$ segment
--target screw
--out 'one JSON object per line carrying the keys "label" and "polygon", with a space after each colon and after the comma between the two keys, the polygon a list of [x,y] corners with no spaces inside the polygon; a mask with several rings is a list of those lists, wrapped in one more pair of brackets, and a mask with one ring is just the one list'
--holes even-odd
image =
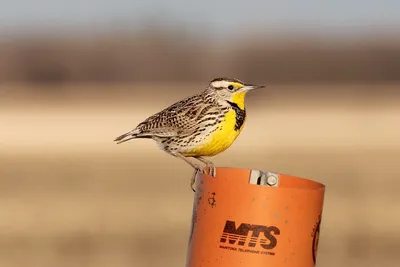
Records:
{"label": "screw", "polygon": [[271,186],[275,185],[277,182],[277,178],[273,175],[271,175],[267,177],[267,183]]}

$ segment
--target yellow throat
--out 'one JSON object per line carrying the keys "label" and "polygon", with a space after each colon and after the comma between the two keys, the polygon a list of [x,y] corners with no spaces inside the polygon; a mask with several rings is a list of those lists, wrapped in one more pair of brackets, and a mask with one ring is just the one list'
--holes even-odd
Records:
{"label": "yellow throat", "polygon": [[247,92],[246,91],[244,92],[240,92],[233,94],[231,98],[231,102],[237,104],[240,109],[244,110],[245,105],[244,107],[245,97]]}

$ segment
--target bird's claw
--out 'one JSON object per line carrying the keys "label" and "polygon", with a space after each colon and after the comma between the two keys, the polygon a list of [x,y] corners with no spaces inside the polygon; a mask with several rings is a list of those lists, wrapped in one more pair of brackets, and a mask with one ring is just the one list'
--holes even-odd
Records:
{"label": "bird's claw", "polygon": [[210,165],[206,167],[210,168],[209,169],[208,173],[206,173],[206,174],[211,176],[215,178],[216,176],[216,167],[214,165]]}
{"label": "bird's claw", "polygon": [[215,166],[211,166],[210,169],[212,173],[210,174],[215,178],[216,178],[216,174],[217,176],[216,171],[216,167]]}

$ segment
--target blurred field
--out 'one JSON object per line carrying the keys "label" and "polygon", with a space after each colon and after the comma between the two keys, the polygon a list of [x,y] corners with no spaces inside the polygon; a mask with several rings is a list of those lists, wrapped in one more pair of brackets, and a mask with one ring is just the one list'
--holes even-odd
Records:
{"label": "blurred field", "polygon": [[[179,99],[200,90],[205,84],[190,85],[128,84],[116,86],[82,84],[73,86],[57,86],[57,91],[50,85],[27,86],[2,84],[0,91],[0,266],[10,267],[17,266],[97,266],[184,266],[192,208],[193,194],[188,186],[192,170],[186,164],[163,153],[150,140],[137,140],[117,146],[112,141],[117,135],[126,131],[148,116]],[[400,226],[400,199],[398,195],[400,168],[399,84],[372,84],[319,84],[295,86],[271,85],[268,90],[255,92],[247,98],[248,118],[245,129],[234,145],[223,154],[214,158],[217,165],[265,169],[310,178],[327,185],[317,267],[352,266],[374,267],[380,265],[387,267],[399,266]],[[153,228],[150,232],[144,230],[144,226]]]}

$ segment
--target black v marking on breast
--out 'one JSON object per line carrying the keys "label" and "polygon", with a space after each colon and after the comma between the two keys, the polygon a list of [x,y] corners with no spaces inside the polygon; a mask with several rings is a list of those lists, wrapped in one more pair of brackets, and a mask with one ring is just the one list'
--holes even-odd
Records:
{"label": "black v marking on breast", "polygon": [[241,128],[244,122],[246,116],[246,112],[244,108],[243,111],[237,104],[229,101],[227,101],[231,106],[235,112],[236,114],[236,121],[235,125],[234,130],[237,131]]}

